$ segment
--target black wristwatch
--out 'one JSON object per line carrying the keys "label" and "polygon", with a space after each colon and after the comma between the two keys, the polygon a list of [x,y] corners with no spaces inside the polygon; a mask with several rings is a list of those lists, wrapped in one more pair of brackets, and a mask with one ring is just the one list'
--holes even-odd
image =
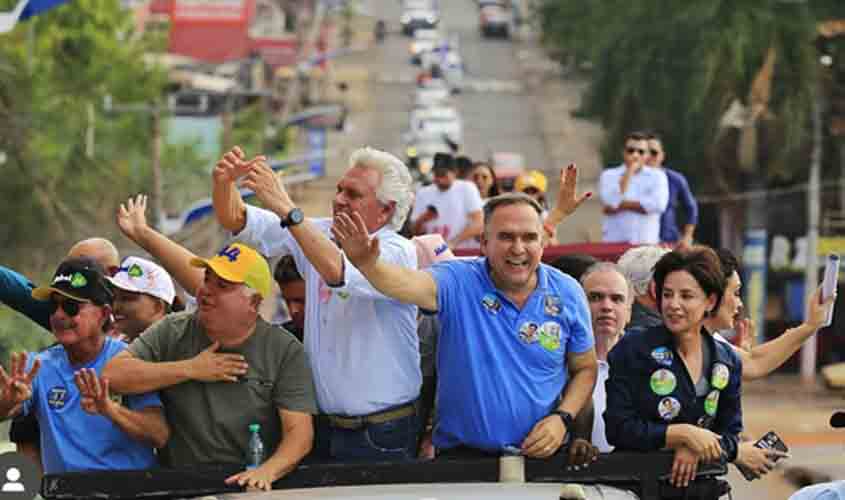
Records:
{"label": "black wristwatch", "polygon": [[574,423],[574,418],[571,413],[562,410],[556,409],[551,411],[549,415],[555,415],[559,416],[566,428],[567,434],[568,434],[572,431]]}
{"label": "black wristwatch", "polygon": [[294,208],[288,213],[286,217],[281,219],[280,224],[282,228],[288,228],[299,224],[304,221],[304,214],[300,208]]}

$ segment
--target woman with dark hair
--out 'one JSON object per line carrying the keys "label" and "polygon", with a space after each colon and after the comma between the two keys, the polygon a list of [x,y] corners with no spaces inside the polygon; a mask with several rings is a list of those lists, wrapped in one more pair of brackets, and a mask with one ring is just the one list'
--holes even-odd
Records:
{"label": "woman with dark hair", "polygon": [[482,162],[475,162],[471,175],[471,180],[475,183],[479,190],[482,199],[485,200],[491,198],[500,194],[495,173],[493,169],[488,163]]}
{"label": "woman with dark hair", "polygon": [[609,354],[610,375],[607,384],[607,410],[604,414],[608,441],[619,450],[653,451],[663,449],[674,449],[674,462],[671,473],[671,483],[684,488],[694,479],[699,462],[736,461],[742,418],[740,397],[742,365],[739,357],[729,345],[714,340],[703,327],[705,319],[718,310],[726,285],[718,255],[710,248],[695,247],[689,250],[677,250],[664,255],[655,266],[654,275],[658,307],[663,319],[663,325],[625,335]]}

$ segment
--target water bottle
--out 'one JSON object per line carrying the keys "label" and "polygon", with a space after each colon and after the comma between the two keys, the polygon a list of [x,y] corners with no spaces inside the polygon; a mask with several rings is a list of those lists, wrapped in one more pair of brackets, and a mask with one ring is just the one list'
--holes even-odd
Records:
{"label": "water bottle", "polygon": [[264,445],[260,436],[260,424],[251,424],[249,426],[250,436],[246,460],[246,469],[252,469],[256,468],[262,464],[264,460]]}

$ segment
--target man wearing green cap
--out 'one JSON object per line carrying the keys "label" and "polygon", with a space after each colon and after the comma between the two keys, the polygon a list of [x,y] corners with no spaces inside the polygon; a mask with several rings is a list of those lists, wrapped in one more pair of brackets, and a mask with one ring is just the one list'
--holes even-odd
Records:
{"label": "man wearing green cap", "polygon": [[290,333],[266,323],[258,314],[262,300],[270,296],[272,277],[266,260],[252,248],[236,243],[225,247],[211,259],[192,258],[191,265],[205,269],[205,277],[196,294],[197,312],[171,314],[147,330],[123,353],[111,361],[104,371],[116,391],[131,394],[159,390],[172,431],[171,439],[161,453],[162,462],[169,467],[203,463],[243,463],[248,451],[251,424],[259,424],[261,438],[269,453],[263,465],[229,477],[226,482],[269,491],[273,482],[291,471],[311,449],[313,438],[312,416],[316,411],[312,376],[303,347]]}

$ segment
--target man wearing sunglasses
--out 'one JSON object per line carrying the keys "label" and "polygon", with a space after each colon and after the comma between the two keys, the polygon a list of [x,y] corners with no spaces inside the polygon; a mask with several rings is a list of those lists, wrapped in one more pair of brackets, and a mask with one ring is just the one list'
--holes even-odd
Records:
{"label": "man wearing sunglasses", "polygon": [[[49,303],[37,300],[31,296],[35,285],[24,276],[6,267],[0,266],[0,302],[25,316],[46,330],[51,331],[50,320],[51,311]],[[120,262],[117,249],[109,240],[95,237],[82,240],[74,244],[68,252],[66,258],[88,257],[94,260],[109,273],[116,272]],[[28,456],[37,464],[41,464],[39,439],[40,433],[37,419],[30,415],[26,416],[20,415],[14,419],[10,427],[9,439],[16,444],[18,451]]]}
{"label": "man wearing sunglasses", "polygon": [[667,207],[669,194],[668,183],[665,173],[660,170],[644,165],[648,147],[647,135],[635,131],[626,136],[623,151],[624,163],[617,167],[605,169],[599,178],[599,193],[603,206],[604,218],[601,238],[605,242],[625,242],[635,244],[652,244],[660,242],[660,217]]}
{"label": "man wearing sunglasses", "polygon": [[157,465],[153,449],[165,445],[171,433],[162,413],[161,402],[156,394],[145,394],[128,398],[120,402],[110,397],[108,381],[98,376],[106,362],[127,347],[124,343],[104,335],[110,324],[111,298],[101,267],[90,258],[66,259],[58,268],[50,285],[34,289],[31,296],[45,303],[50,311],[50,326],[58,344],[36,355],[17,354],[12,357],[9,376],[0,369],[0,416],[8,417],[18,413],[35,415],[40,425],[42,467],[46,473],[59,473],[88,470],[145,469]]}

